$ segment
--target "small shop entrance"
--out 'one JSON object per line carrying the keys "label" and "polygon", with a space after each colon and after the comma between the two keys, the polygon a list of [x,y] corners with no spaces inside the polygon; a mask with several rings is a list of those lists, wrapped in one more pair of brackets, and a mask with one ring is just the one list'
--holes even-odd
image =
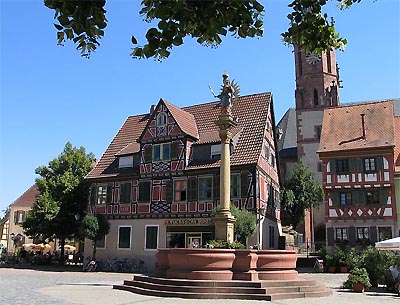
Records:
{"label": "small shop entrance", "polygon": [[204,246],[207,241],[211,240],[213,235],[211,227],[167,227],[166,242],[166,248],[200,248]]}

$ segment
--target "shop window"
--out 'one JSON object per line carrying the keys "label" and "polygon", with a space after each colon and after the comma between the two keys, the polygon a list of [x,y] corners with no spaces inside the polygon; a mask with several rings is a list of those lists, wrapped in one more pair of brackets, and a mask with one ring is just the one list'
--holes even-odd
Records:
{"label": "shop window", "polygon": [[118,249],[131,249],[131,235],[132,227],[130,226],[119,226],[118,229]]}
{"label": "shop window", "polygon": [[146,225],[145,247],[146,250],[156,250],[158,247],[158,226]]}

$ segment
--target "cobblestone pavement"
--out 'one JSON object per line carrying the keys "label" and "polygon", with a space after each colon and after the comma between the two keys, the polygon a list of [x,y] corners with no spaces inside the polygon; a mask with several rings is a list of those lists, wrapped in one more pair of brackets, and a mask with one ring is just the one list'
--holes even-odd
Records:
{"label": "cobblestone pavement", "polygon": [[[132,304],[155,305],[200,305],[223,304],[242,305],[257,304],[263,301],[237,300],[193,300],[173,298],[161,298],[134,294],[129,292],[112,289],[112,284],[121,283],[125,279],[133,278],[131,274],[111,273],[88,273],[77,270],[69,271],[62,269],[46,270],[40,270],[5,268],[0,268],[0,304],[59,305],[71,305],[75,304],[92,305],[125,305]],[[335,305],[339,304],[356,305],[375,305],[379,304],[390,305],[400,305],[400,298],[394,294],[386,293],[382,288],[362,294],[341,290],[340,286],[348,274],[332,274],[300,273],[301,277],[314,279],[333,289],[333,295],[321,298],[296,299],[267,302],[271,305]]]}

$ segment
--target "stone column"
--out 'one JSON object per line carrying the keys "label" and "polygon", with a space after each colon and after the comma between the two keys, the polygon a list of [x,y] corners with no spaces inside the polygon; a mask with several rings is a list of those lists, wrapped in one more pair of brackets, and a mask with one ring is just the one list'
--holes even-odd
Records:
{"label": "stone column", "polygon": [[223,240],[231,243],[234,239],[234,224],[235,220],[230,211],[230,143],[232,136],[231,129],[237,125],[237,124],[230,114],[221,114],[216,122],[220,130],[219,133],[221,140],[221,155],[220,178],[220,201],[221,209],[215,218],[215,240]]}

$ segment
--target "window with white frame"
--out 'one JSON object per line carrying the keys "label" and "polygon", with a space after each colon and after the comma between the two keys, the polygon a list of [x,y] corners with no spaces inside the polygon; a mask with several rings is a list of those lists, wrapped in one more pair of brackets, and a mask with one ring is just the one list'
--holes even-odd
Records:
{"label": "window with white frame", "polygon": [[365,158],[364,161],[364,169],[366,173],[371,172],[375,172],[376,170],[376,163],[375,158]]}
{"label": "window with white frame", "polygon": [[212,200],[213,192],[212,193],[213,185],[213,177],[211,176],[207,176],[205,177],[199,177],[198,181],[198,185],[199,199],[200,201],[211,200]]}
{"label": "window with white frame", "polygon": [[240,198],[240,192],[241,186],[240,181],[241,183],[241,177],[239,173],[233,173],[235,174],[231,174],[231,181],[230,190],[231,198]]}
{"label": "window with white frame", "polygon": [[97,204],[102,204],[111,203],[112,199],[112,187],[107,185],[101,185],[97,186]]}
{"label": "window with white frame", "polygon": [[336,231],[336,239],[340,241],[347,241],[348,239],[347,228],[337,228],[335,229]]}
{"label": "window with white frame", "polygon": [[145,230],[146,231],[145,238],[145,249],[148,250],[154,250],[158,249],[158,229],[159,229],[158,225],[146,225]]}
{"label": "window with white frame", "polygon": [[170,160],[170,143],[164,143],[162,144],[157,144],[153,145],[153,161],[161,161]]}
{"label": "window with white frame", "polygon": [[362,239],[369,239],[369,227],[357,227],[357,239],[361,240]]}
{"label": "window with white frame", "polygon": [[133,156],[123,156],[119,157],[119,168],[126,168],[133,167]]}
{"label": "window with white frame", "polygon": [[219,144],[217,145],[212,145],[211,148],[211,159],[217,159],[221,157],[221,145]]}
{"label": "window with white frame", "polygon": [[174,200],[175,202],[186,201],[187,195],[187,183],[186,179],[178,179],[174,180]]}
{"label": "window with white frame", "polygon": [[14,212],[14,223],[17,224],[21,224],[25,219],[25,213],[26,215],[25,211],[21,210],[19,210]]}
{"label": "window with white frame", "polygon": [[132,227],[130,226],[119,226],[118,229],[118,249],[131,249],[131,241]]}
{"label": "window with white frame", "polygon": [[163,126],[167,125],[167,114],[163,112],[159,112],[161,113],[158,113],[156,121],[157,126]]}

